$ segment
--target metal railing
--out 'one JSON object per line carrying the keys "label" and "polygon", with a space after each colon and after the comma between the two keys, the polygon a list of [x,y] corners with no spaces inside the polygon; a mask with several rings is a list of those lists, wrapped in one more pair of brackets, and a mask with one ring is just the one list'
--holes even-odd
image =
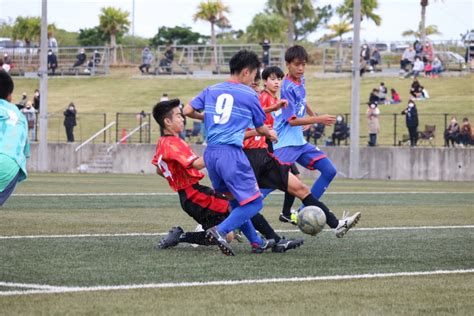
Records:
{"label": "metal railing", "polygon": [[144,122],[139,126],[134,129],[129,133],[125,135],[119,140],[114,144],[107,148],[107,153],[108,153],[112,150],[118,145],[123,143],[128,139],[134,134],[138,131],[142,129],[149,124],[148,122]]}
{"label": "metal railing", "polygon": [[[408,131],[405,120],[405,115],[398,113],[392,113],[388,114],[379,114],[380,131],[377,136],[377,146],[399,146],[408,145]],[[434,137],[428,142],[421,142],[420,145],[438,146],[439,147],[444,145],[444,133],[448,126],[450,120],[453,116],[457,118],[457,122],[461,126],[463,117],[474,118],[474,113],[422,113],[418,112],[418,117],[419,123],[417,132],[421,133],[425,131],[427,126],[435,126]],[[367,119],[365,113],[361,113],[360,120],[360,132],[359,145],[367,144],[368,140],[368,136]],[[332,136],[334,127],[325,127],[324,131],[324,135],[317,143],[329,144],[332,145]],[[343,115],[346,123],[350,121],[351,113],[344,113]],[[348,146],[349,137],[340,143]],[[348,125],[350,134],[350,125]]]}
{"label": "metal railing", "polygon": [[100,130],[92,136],[77,147],[75,148],[75,152],[77,152],[83,147],[88,144],[101,134],[104,133],[104,135],[106,131],[114,125],[117,123],[114,121],[110,123],[105,127]]}

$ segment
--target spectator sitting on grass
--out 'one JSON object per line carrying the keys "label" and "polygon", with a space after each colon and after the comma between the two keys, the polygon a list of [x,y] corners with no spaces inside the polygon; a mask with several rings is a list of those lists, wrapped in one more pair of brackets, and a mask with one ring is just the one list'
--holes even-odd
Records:
{"label": "spectator sitting on grass", "polygon": [[379,99],[379,89],[375,88],[374,88],[369,96],[369,103],[376,103],[378,104],[380,100]]}
{"label": "spectator sitting on grass", "polygon": [[378,91],[379,104],[385,103],[388,91],[388,90],[385,85],[384,82],[381,82]]}
{"label": "spectator sitting on grass", "polygon": [[432,63],[432,77],[436,79],[443,70],[443,68],[441,60],[437,57],[435,57]]}
{"label": "spectator sitting on grass", "polygon": [[415,52],[413,48],[411,47],[407,47],[409,48],[406,48],[402,56],[400,63],[400,74],[402,74],[408,72],[408,68],[413,65],[415,56]]}
{"label": "spectator sitting on grass", "polygon": [[415,60],[412,71],[405,75],[405,78],[407,78],[413,75],[414,79],[418,77],[420,73],[424,71],[424,64],[420,57],[416,56],[418,57],[415,57]]}
{"label": "spectator sitting on grass", "polygon": [[425,77],[426,77],[430,78],[432,75],[432,68],[433,70],[431,62],[428,61],[425,65],[424,72],[425,70]]}
{"label": "spectator sitting on grass", "polygon": [[376,66],[381,64],[381,57],[380,53],[377,48],[374,48],[372,54],[371,58],[370,59],[370,67],[371,72],[374,72],[376,68]]}
{"label": "spectator sitting on grass", "polygon": [[414,79],[414,80],[411,86],[410,93],[412,97],[417,99],[421,97],[422,95],[422,87],[417,79]]}
{"label": "spectator sitting on grass", "polygon": [[391,90],[391,99],[390,101],[386,101],[386,104],[397,104],[401,103],[401,99],[399,95],[395,89],[393,87]]}

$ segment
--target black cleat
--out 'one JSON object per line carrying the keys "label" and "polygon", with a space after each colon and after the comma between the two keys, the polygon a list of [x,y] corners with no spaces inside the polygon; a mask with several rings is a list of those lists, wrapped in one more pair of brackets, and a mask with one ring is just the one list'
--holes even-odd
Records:
{"label": "black cleat", "polygon": [[279,217],[279,221],[285,223],[291,223],[293,225],[297,225],[297,223],[296,218],[292,218],[292,216],[287,216],[282,213],[281,213]]}
{"label": "black cleat", "polygon": [[262,245],[254,244],[252,244],[252,252],[255,253],[262,253],[266,250],[272,248],[276,243],[274,239],[270,239],[266,240],[264,239]]}
{"label": "black cleat", "polygon": [[272,247],[272,252],[282,253],[287,251],[288,250],[294,249],[299,247],[304,243],[304,239],[299,238],[297,239],[286,239],[282,238],[281,240]]}
{"label": "black cleat", "polygon": [[158,249],[167,249],[175,246],[179,244],[179,241],[180,237],[184,232],[182,228],[178,226],[179,227],[173,227],[166,236],[161,239],[159,243],[155,248]]}
{"label": "black cleat", "polygon": [[230,245],[228,243],[225,237],[224,237],[218,232],[216,227],[215,226],[211,228],[209,228],[206,232],[206,238],[210,245],[211,244],[217,244],[217,245],[224,255],[228,256],[235,256],[235,254],[232,249]]}

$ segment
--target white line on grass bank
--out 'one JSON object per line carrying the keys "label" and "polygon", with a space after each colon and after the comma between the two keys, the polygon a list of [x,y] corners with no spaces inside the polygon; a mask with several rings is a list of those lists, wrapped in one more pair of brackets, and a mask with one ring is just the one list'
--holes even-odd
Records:
{"label": "white line on grass bank", "polygon": [[[59,235],[35,235],[13,236],[0,236],[0,240],[11,239],[30,239],[53,238],[85,238],[108,237],[129,237],[152,236],[163,236],[168,233],[105,233],[103,234],[81,234]],[[361,231],[382,231],[405,230],[422,230],[445,229],[470,229],[474,228],[474,225],[464,225],[460,226],[431,226],[409,227],[386,227],[364,228],[354,228],[350,230],[354,232]],[[276,230],[277,233],[296,233],[301,231],[297,229],[290,230]],[[327,229],[322,232],[333,232],[329,229]]]}
{"label": "white line on grass bank", "polygon": [[[72,196],[70,197],[79,196],[174,196],[177,194],[173,192],[150,192],[146,193],[142,192],[128,193],[22,193],[14,194],[11,196],[22,197],[65,197]],[[429,192],[397,191],[379,191],[367,192],[345,191],[339,192],[326,192],[325,195],[336,195],[340,194],[347,195],[391,195],[408,194],[412,195],[417,194],[432,194],[436,195],[441,194],[474,194],[474,192],[465,192],[461,191],[455,192],[427,191]],[[281,195],[285,193],[277,191],[279,192],[273,192],[270,194],[277,195]]]}
{"label": "white line on grass bank", "polygon": [[144,289],[174,288],[183,287],[219,286],[259,284],[295,282],[324,281],[337,281],[344,280],[367,279],[401,277],[409,277],[437,275],[458,274],[474,273],[474,269],[446,270],[408,272],[349,275],[338,275],[328,276],[306,277],[282,278],[241,280],[227,280],[203,282],[158,283],[109,286],[75,287],[41,285],[33,284],[14,283],[6,282],[0,282],[0,287],[25,288],[30,288],[34,290],[18,291],[20,290],[8,291],[0,291],[0,296],[61,293],[85,292],[106,291]]}

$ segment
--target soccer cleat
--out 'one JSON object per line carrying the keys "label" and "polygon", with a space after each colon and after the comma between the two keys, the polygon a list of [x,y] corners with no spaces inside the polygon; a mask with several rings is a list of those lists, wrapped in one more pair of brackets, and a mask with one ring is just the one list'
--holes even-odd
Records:
{"label": "soccer cleat", "polygon": [[222,252],[223,253],[227,256],[235,256],[235,254],[232,249],[230,245],[228,243],[225,237],[224,237],[218,232],[216,227],[215,226],[211,228],[209,228],[206,232],[206,236],[205,236],[207,240],[210,244],[217,244],[217,245]]}
{"label": "soccer cleat", "polygon": [[359,212],[358,212],[351,216],[350,217],[348,211],[344,211],[342,219],[340,220],[338,225],[335,229],[335,233],[337,238],[341,238],[347,233],[349,229],[356,225],[361,217],[361,213]]}
{"label": "soccer cleat", "polygon": [[184,232],[181,227],[177,226],[179,227],[173,227],[165,237],[161,239],[159,243],[156,248],[157,249],[167,249],[175,246],[179,244],[179,239],[180,237]]}
{"label": "soccer cleat", "polygon": [[281,213],[279,217],[279,221],[283,222],[284,223],[291,223],[293,225],[297,225],[297,213],[292,213],[288,218],[288,216]]}
{"label": "soccer cleat", "polygon": [[252,243],[252,252],[255,253],[262,253],[266,250],[271,248],[276,244],[274,239],[267,239],[269,240],[263,239],[263,244],[261,245],[255,244],[257,243]]}
{"label": "soccer cleat", "polygon": [[286,252],[287,250],[294,249],[300,246],[304,243],[304,239],[299,238],[297,239],[288,239],[282,238],[281,240],[272,247],[272,252],[283,253],[281,252]]}

